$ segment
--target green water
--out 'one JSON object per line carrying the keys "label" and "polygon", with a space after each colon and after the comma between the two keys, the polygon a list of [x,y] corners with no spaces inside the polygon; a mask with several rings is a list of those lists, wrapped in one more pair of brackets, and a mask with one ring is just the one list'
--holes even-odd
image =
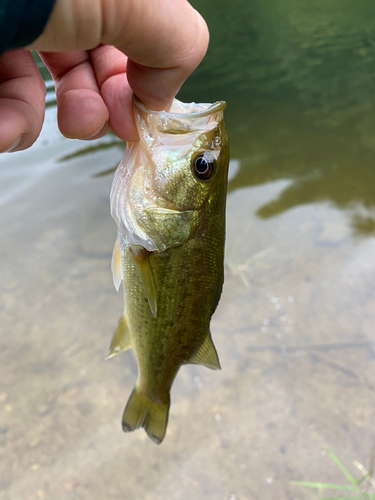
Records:
{"label": "green water", "polygon": [[[267,0],[260,2],[244,1],[236,1],[229,10],[226,2],[216,2],[213,9],[211,2],[197,2],[196,6],[212,26],[212,42],[206,61],[194,75],[182,93],[183,99],[194,99],[197,93],[204,101],[224,95],[228,103],[227,122],[231,135],[233,156],[241,159],[242,171],[229,188],[234,189],[244,185],[250,186],[283,178],[293,179],[293,185],[284,192],[278,201],[261,208],[258,215],[265,218],[304,203],[331,201],[340,208],[350,209],[353,204],[361,203],[370,211],[374,204],[374,193],[375,105],[374,83],[375,79],[375,5],[367,1],[356,2],[320,1],[316,2]],[[375,229],[374,215],[350,212],[349,217],[356,233],[373,233]]]}
{"label": "green water", "polygon": [[[227,218],[226,276],[223,296],[210,328],[223,365],[220,373],[195,366],[183,366],[174,384],[168,433],[162,446],[156,447],[142,431],[123,435],[120,423],[122,411],[136,378],[137,366],[130,351],[105,363],[104,356],[122,308],[122,297],[113,288],[109,262],[117,230],[109,214],[109,193],[115,164],[122,158],[124,145],[112,136],[89,143],[64,139],[57,130],[53,91],[48,92],[49,105],[41,138],[29,151],[0,156],[0,500],[94,499],[179,500],[201,499],[248,500],[339,498],[340,494],[360,498],[357,490],[319,489],[292,483],[298,481],[353,485],[327,452],[328,445],[357,480],[374,466],[375,370],[375,6],[372,2],[268,0],[201,1],[192,2],[205,15],[212,33],[208,55],[180,92],[180,100],[203,102],[225,99],[229,105],[225,113],[233,160],[229,188]],[[362,482],[362,498],[375,498],[374,481]]]}

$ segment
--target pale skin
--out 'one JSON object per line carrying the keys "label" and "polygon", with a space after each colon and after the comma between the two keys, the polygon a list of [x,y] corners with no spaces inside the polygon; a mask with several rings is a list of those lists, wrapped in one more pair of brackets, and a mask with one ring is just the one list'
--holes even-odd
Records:
{"label": "pale skin", "polygon": [[25,49],[5,53],[0,58],[0,152],[23,150],[31,146],[40,134],[44,118],[45,104],[45,86],[30,52],[31,48],[38,51],[56,83],[59,129],[65,137],[92,140],[103,136],[111,129],[120,138],[127,141],[138,141],[138,135],[133,118],[132,101],[134,93],[148,108],[156,110],[168,109],[181,86],[202,60],[207,49],[209,37],[207,26],[200,14],[185,0],[57,0],[48,22],[41,36]]}

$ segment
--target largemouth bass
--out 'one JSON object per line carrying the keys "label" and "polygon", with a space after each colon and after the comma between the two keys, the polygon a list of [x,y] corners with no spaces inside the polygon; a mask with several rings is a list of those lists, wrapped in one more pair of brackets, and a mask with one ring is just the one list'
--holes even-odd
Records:
{"label": "largemouth bass", "polygon": [[175,99],[170,112],[153,112],[136,100],[134,106],[135,118],[140,138],[139,142],[128,144],[124,157],[116,171],[111,192],[111,213],[117,224],[118,236],[113,253],[112,266],[114,282],[117,290],[123,280],[125,308],[110,346],[108,358],[133,346],[138,363],[138,380],[126,406],[123,417],[123,430],[127,432],[142,427],[156,443],[160,443],[165,435],[169,413],[171,385],[181,365],[188,363],[202,364],[212,369],[220,369],[219,360],[210,333],[210,319],[216,308],[222,291],[225,230],[225,210],[229,156],[229,145],[223,119],[224,102],[209,104],[185,104]]}

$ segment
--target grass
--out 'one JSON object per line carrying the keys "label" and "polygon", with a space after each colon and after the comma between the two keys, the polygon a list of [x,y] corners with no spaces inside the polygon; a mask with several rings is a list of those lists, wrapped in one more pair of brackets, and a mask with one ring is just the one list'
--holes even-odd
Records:
{"label": "grass", "polygon": [[[366,470],[363,465],[356,461],[354,463],[358,469],[364,474],[358,479],[353,476],[339,459],[327,446],[324,446],[329,456],[345,476],[349,484],[336,484],[319,482],[303,481],[291,481],[292,485],[317,489],[320,500],[337,500],[341,498],[346,500],[369,499],[375,499],[375,493],[370,493],[364,489],[363,485],[366,481],[368,486],[371,485],[375,486],[375,481],[372,477],[372,473]],[[338,490],[342,492],[338,496],[323,496],[325,490]],[[342,496],[343,491],[354,493],[356,496]]]}

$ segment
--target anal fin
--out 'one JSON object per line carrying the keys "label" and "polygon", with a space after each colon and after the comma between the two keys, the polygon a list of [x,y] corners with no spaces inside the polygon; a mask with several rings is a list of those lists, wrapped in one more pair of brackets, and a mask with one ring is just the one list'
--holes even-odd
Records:
{"label": "anal fin", "polygon": [[192,364],[200,364],[208,368],[213,369],[221,369],[219,360],[217,352],[212,340],[209,330],[203,342],[199,348],[187,362],[187,363]]}
{"label": "anal fin", "polygon": [[151,254],[147,250],[142,247],[139,251],[132,247],[130,250],[133,256],[135,264],[140,272],[144,286],[146,295],[153,315],[156,319],[157,315],[157,293],[153,270],[151,265],[149,255]]}
{"label": "anal fin", "polygon": [[113,336],[106,359],[108,359],[119,353],[124,351],[132,347],[132,343],[130,333],[125,316],[124,314],[120,319],[116,330]]}

